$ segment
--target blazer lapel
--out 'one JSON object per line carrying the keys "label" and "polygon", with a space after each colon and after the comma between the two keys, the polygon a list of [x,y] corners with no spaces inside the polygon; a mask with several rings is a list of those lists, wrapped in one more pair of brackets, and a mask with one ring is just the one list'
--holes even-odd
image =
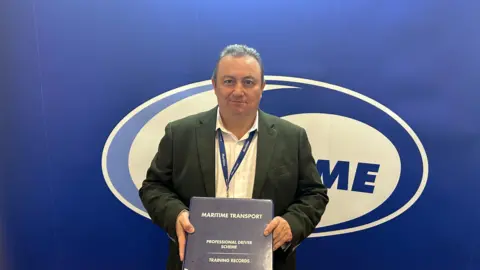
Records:
{"label": "blazer lapel", "polygon": [[208,112],[207,112],[204,118],[200,120],[199,126],[197,126],[196,131],[196,140],[198,152],[198,157],[203,177],[206,193],[208,197],[215,197],[215,142],[216,112],[216,108]]}
{"label": "blazer lapel", "polygon": [[255,179],[252,197],[255,199],[260,198],[261,192],[265,183],[270,165],[276,140],[275,141],[277,133],[275,129],[273,124],[268,123],[267,117],[265,115],[262,111],[259,111],[259,127],[258,136],[257,151],[256,166]]}

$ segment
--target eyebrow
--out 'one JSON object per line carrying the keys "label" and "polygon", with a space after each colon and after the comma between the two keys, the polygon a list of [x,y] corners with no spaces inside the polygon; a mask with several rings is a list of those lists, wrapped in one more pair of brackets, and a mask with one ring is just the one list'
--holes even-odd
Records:
{"label": "eyebrow", "polygon": [[257,81],[255,80],[257,79],[252,76],[247,76],[242,79],[251,79],[255,81]]}
{"label": "eyebrow", "polygon": [[[242,81],[244,79],[251,79],[255,81],[257,80],[257,79],[250,75],[249,76],[245,76],[243,79],[242,77]],[[224,79],[228,79],[226,78],[233,79],[237,79],[233,76],[229,75],[225,75],[221,78]]]}

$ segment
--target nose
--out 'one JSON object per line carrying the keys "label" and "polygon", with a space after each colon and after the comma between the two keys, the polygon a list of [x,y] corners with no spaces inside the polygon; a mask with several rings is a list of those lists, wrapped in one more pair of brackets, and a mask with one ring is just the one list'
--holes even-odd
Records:
{"label": "nose", "polygon": [[236,84],[236,86],[235,86],[233,91],[232,94],[233,95],[236,97],[240,97],[244,95],[244,89],[242,85],[240,84]]}

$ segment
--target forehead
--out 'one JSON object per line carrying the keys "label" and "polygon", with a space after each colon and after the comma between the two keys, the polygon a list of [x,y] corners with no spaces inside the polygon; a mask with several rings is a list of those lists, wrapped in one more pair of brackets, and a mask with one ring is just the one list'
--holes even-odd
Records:
{"label": "forehead", "polygon": [[224,57],[219,61],[218,66],[218,73],[222,76],[250,76],[259,77],[261,74],[261,70],[260,65],[257,60],[253,57],[249,56],[233,56],[229,55]]}

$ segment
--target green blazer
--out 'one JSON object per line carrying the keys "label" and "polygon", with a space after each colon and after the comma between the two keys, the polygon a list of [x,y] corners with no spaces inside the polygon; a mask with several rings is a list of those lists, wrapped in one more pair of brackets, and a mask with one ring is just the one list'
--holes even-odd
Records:
{"label": "green blazer", "polygon": [[[270,199],[274,202],[274,216],[281,216],[289,223],[294,237],[287,250],[278,249],[274,254],[274,270],[295,270],[295,249],[315,228],[320,221],[329,200],[326,187],[323,185],[312,156],[310,144],[304,129],[278,117],[266,113],[260,110],[258,122],[258,139],[256,168],[253,193],[253,198]],[[167,269],[176,270],[181,268],[176,240],[175,224],[178,214],[189,207],[189,201],[193,196],[206,197],[215,197],[215,135],[217,107],[213,109],[169,123],[165,129],[165,134],[161,140],[158,149],[139,191],[142,202],[153,222],[163,229],[170,238]]]}

